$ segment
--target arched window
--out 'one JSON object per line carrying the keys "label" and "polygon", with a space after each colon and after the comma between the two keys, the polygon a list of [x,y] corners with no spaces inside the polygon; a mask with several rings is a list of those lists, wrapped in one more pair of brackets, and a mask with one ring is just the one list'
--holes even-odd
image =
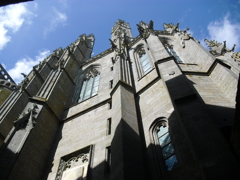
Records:
{"label": "arched window", "polygon": [[152,70],[152,64],[149,58],[149,55],[147,54],[143,44],[141,44],[137,46],[134,51],[134,56],[136,64],[138,75],[139,79],[140,78]]}
{"label": "arched window", "polygon": [[166,118],[158,118],[153,124],[151,127],[152,131],[151,131],[156,150],[160,159],[159,161],[160,161],[161,166],[163,166],[165,167],[160,169],[165,169],[166,171],[170,171],[176,167],[177,165],[177,159],[173,145],[170,137],[168,124]]}
{"label": "arched window", "polygon": [[170,45],[166,44],[165,47],[167,51],[169,54],[170,55],[174,56],[176,60],[177,63],[184,63],[181,59],[176,52],[173,47],[173,45]]}
{"label": "arched window", "polygon": [[99,66],[91,66],[85,70],[84,73],[84,78],[81,89],[78,100],[78,102],[80,102],[89,98],[97,94],[98,90],[100,75]]}

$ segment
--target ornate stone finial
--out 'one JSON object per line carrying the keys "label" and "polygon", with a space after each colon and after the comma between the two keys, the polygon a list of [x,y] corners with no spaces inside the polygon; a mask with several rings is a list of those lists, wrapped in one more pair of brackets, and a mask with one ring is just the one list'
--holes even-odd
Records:
{"label": "ornate stone finial", "polygon": [[145,42],[148,37],[149,37],[151,31],[152,33],[153,29],[153,21],[151,21],[150,20],[149,25],[142,21],[138,24],[137,23],[139,33],[142,38],[145,39]]}
{"label": "ornate stone finial", "polygon": [[234,50],[236,46],[236,44],[234,44],[231,50],[231,51],[235,51]]}
{"label": "ornate stone finial", "polygon": [[228,49],[226,46],[226,41],[223,41],[223,44],[218,42],[214,40],[210,40],[210,41],[206,39],[204,40],[210,49],[210,51],[209,52],[214,55],[223,55],[228,52],[232,52],[230,51],[234,50],[235,44],[232,49],[233,50]]}
{"label": "ornate stone finial", "polygon": [[101,70],[101,66],[99,65],[93,65],[84,70],[85,79],[90,79],[88,78],[94,77],[100,74]]}
{"label": "ornate stone finial", "polygon": [[170,34],[172,35],[176,32],[179,32],[178,25],[179,27],[179,23],[178,23],[175,25],[171,23],[167,24],[164,23],[163,25],[165,30],[166,31]]}
{"label": "ornate stone finial", "polygon": [[59,60],[62,55],[64,51],[61,47],[53,51],[52,56],[54,56],[58,58]]}
{"label": "ornate stone finial", "polygon": [[153,31],[153,25],[154,23],[151,19],[148,26],[150,30],[151,28]]}
{"label": "ornate stone finial", "polygon": [[214,55],[222,55],[223,50],[224,46],[223,44],[218,42],[214,40],[210,40],[210,41],[206,39],[203,41],[206,42],[206,43],[210,49],[210,51],[208,51]]}

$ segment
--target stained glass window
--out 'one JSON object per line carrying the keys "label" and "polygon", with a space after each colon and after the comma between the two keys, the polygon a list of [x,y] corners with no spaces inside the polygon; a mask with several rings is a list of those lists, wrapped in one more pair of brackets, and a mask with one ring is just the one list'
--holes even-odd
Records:
{"label": "stained glass window", "polygon": [[165,163],[165,168],[166,166],[167,171],[171,171],[177,164],[177,160],[174,149],[173,145],[172,145],[170,136],[168,131],[168,127],[160,126],[158,132],[157,130],[157,135],[158,139],[161,149],[162,156]]}
{"label": "stained glass window", "polygon": [[89,98],[97,94],[99,84],[99,80],[100,76],[99,74],[95,76],[85,80],[83,83],[79,97],[78,103],[79,102],[80,102]]}

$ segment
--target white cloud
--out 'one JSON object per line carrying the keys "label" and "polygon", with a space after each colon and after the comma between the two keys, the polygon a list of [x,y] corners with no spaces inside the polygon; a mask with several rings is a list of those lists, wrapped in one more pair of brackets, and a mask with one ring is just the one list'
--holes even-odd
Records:
{"label": "white cloud", "polygon": [[207,39],[214,40],[215,40],[221,43],[226,40],[227,46],[228,48],[232,48],[233,44],[235,44],[237,45],[235,49],[236,52],[236,50],[239,51],[240,49],[240,24],[238,23],[234,23],[229,20],[229,14],[228,14],[220,21],[216,21],[209,23],[208,28],[208,32],[210,37]]}
{"label": "white cloud", "polygon": [[68,7],[67,2],[66,0],[58,0],[61,5],[65,8]]}
{"label": "white cloud", "polygon": [[40,52],[39,53],[36,57],[35,55],[35,59],[33,59],[29,57],[27,57],[17,61],[15,64],[14,68],[8,70],[8,72],[12,78],[16,83],[18,83],[23,79],[23,75],[22,77],[21,73],[27,74],[31,71],[33,66],[37,64],[50,54],[50,51],[48,50],[44,50]]}
{"label": "white cloud", "polygon": [[63,13],[59,12],[56,8],[53,8],[52,14],[49,15],[51,16],[50,23],[49,27],[45,28],[44,32],[44,36],[47,36],[45,35],[49,32],[55,31],[58,26],[62,24],[63,25],[65,25],[65,21],[67,20],[67,17],[65,13]]}
{"label": "white cloud", "polygon": [[0,50],[2,50],[7,43],[11,40],[11,38],[8,34],[8,32],[12,32],[14,33],[18,31],[25,21],[29,19],[33,14],[28,10],[24,4],[17,4],[15,5],[11,5],[4,7],[0,8]]}

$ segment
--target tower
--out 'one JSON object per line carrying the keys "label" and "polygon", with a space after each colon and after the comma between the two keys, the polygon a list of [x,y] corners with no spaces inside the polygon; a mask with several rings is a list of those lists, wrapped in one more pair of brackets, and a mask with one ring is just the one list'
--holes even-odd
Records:
{"label": "tower", "polygon": [[232,152],[230,143],[231,129],[233,125],[236,88],[240,69],[238,63],[238,53],[234,53],[234,48],[228,49],[225,42],[222,43],[206,40],[211,50],[209,51],[202,47],[197,40],[188,33],[188,28],[182,31],[177,24],[164,24],[164,30],[155,30],[153,21],[146,23],[141,21],[137,26],[139,33],[137,37],[132,36],[130,25],[121,19],[112,28],[110,43],[110,48],[93,57],[90,57],[94,41],[94,36],[82,34],[74,43],[64,49],[60,48],[56,50],[33,69],[8,97],[0,108],[0,126],[3,142],[1,146],[0,161],[0,179],[42,179],[55,180],[78,179],[170,179],[233,179],[239,176],[239,162]]}

